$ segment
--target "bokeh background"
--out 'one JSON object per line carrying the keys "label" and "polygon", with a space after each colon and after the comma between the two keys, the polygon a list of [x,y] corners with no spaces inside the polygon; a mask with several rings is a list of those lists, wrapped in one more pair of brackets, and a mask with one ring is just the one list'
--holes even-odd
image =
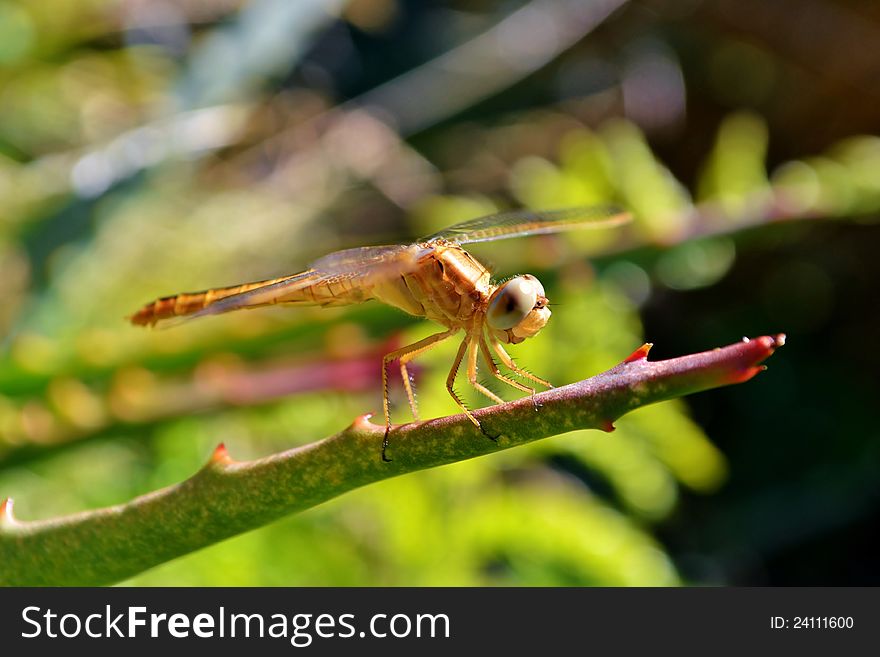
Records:
{"label": "bokeh background", "polygon": [[[236,459],[264,455],[333,434],[361,413],[380,408],[380,354],[432,332],[435,327],[374,303],[345,309],[263,309],[151,331],[128,326],[123,318],[156,296],[284,275],[337,248],[415,239],[459,220],[513,207],[550,208],[610,201],[632,208],[637,220],[625,229],[475,245],[473,251],[503,276],[528,271],[540,276],[557,308],[542,335],[514,349],[519,362],[560,385],[615,365],[646,339],[655,359],[704,350],[750,336],[785,331],[790,340],[753,382],[642,409],[620,420],[616,433],[578,432],[480,459],[386,481],[161,566],[125,582],[137,585],[847,585],[880,583],[880,434],[877,420],[880,257],[880,5],[869,0],[534,0],[528,1],[244,0],[1,1],[0,10],[0,497],[13,496],[20,519],[38,519],[118,503],[192,475],[222,440]],[[416,379],[424,417],[455,412],[442,386],[455,344],[420,358]],[[409,418],[399,386],[394,417]]]}

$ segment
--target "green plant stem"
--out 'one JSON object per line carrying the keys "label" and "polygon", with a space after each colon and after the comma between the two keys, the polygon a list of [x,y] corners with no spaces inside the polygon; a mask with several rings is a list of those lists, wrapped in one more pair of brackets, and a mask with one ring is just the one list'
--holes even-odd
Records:
{"label": "green plant stem", "polygon": [[137,498],[125,504],[52,519],[27,522],[13,518],[11,499],[0,504],[0,585],[94,585],[114,583],[179,556],[268,523],[290,513],[307,509],[358,487],[398,475],[476,457],[573,430],[595,428],[611,432],[615,419],[638,407],[695,392],[747,380],[764,368],[759,364],[784,343],[784,335],[762,337],[702,353],[656,362],[646,360],[650,345],[644,345],[619,365],[595,377],[505,404],[477,410],[484,434],[462,414],[396,427],[390,435],[389,464],[379,458],[384,429],[363,416],[335,436],[254,461],[236,462],[220,444],[206,465],[186,481]]}

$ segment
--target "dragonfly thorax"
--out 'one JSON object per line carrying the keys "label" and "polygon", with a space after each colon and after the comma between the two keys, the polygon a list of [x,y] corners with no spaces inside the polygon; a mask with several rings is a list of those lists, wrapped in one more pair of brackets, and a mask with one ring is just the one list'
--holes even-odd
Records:
{"label": "dragonfly thorax", "polygon": [[551,312],[547,306],[548,301],[543,287],[536,277],[528,274],[512,278],[497,287],[492,293],[488,301],[486,313],[486,323],[490,331],[502,342],[516,344],[538,333],[548,322]]}

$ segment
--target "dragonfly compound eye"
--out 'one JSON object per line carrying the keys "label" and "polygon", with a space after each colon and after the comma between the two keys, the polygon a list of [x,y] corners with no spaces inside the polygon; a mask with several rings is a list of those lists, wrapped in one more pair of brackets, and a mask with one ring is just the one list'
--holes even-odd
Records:
{"label": "dragonfly compound eye", "polygon": [[493,295],[489,303],[487,313],[487,321],[490,327],[501,330],[511,329],[522,321],[534,308],[538,300],[539,296],[543,297],[543,289],[538,281],[532,276],[526,275],[516,277],[500,286]]}

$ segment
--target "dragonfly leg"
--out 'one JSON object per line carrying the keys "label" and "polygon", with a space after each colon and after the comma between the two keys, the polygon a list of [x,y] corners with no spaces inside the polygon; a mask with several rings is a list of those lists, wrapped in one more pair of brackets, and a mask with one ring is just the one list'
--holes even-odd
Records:
{"label": "dragonfly leg", "polygon": [[505,401],[496,394],[478,382],[477,377],[477,370],[478,348],[481,344],[482,340],[480,337],[471,335],[468,340],[469,345],[468,354],[468,363],[467,374],[469,383],[481,393],[496,403],[503,404]]}
{"label": "dragonfly leg", "polygon": [[413,382],[405,362],[401,358],[400,365],[400,373],[407,396],[413,420],[417,422],[420,420],[418,412],[417,403],[413,386]]}
{"label": "dragonfly leg", "polygon": [[382,461],[387,463],[393,461],[387,457],[386,453],[389,442],[390,425],[386,424],[382,445],[381,456]]}
{"label": "dragonfly leg", "polygon": [[480,349],[485,361],[491,372],[496,378],[521,391],[528,393],[534,397],[535,389],[531,387],[521,383],[502,374],[493,359],[485,339],[480,338]]}
{"label": "dragonfly leg", "polygon": [[[504,400],[477,381],[477,366],[478,348],[481,341],[480,334],[476,332],[468,336],[467,340],[468,344],[468,365],[467,372],[469,383],[480,392],[498,404],[503,404]],[[482,425],[478,423],[481,432],[488,438],[496,443],[501,434],[491,435]]]}
{"label": "dragonfly leg", "polygon": [[[517,366],[498,340],[494,338],[490,338],[493,348],[504,365],[517,375],[534,382],[549,388],[555,387],[547,381]],[[538,411],[541,405],[536,401],[534,388],[524,386],[525,390],[530,393],[535,410]],[[516,387],[520,387],[515,382],[511,381],[505,377],[495,374],[500,378],[507,381]],[[489,357],[487,348],[483,354]]]}
{"label": "dragonfly leg", "polygon": [[383,400],[383,410],[386,425],[382,449],[382,459],[387,462],[391,460],[387,458],[386,453],[391,426],[387,368],[390,363],[396,359],[400,359],[400,368],[402,378],[414,419],[418,419],[416,402],[406,363],[427,350],[456,333],[459,329],[450,329],[433,335],[389,353],[383,357],[382,376]]}
{"label": "dragonfly leg", "polygon": [[450,395],[456,403],[473,423],[476,427],[481,428],[479,421],[473,415],[465,405],[453,388],[454,382],[465,353],[470,342],[470,336],[466,336],[462,342],[459,348],[451,369],[447,378],[446,387]]}
{"label": "dragonfly leg", "polygon": [[502,363],[518,376],[532,381],[548,388],[554,387],[551,383],[517,366],[498,340],[494,337],[490,337],[492,347],[499,357]]}

